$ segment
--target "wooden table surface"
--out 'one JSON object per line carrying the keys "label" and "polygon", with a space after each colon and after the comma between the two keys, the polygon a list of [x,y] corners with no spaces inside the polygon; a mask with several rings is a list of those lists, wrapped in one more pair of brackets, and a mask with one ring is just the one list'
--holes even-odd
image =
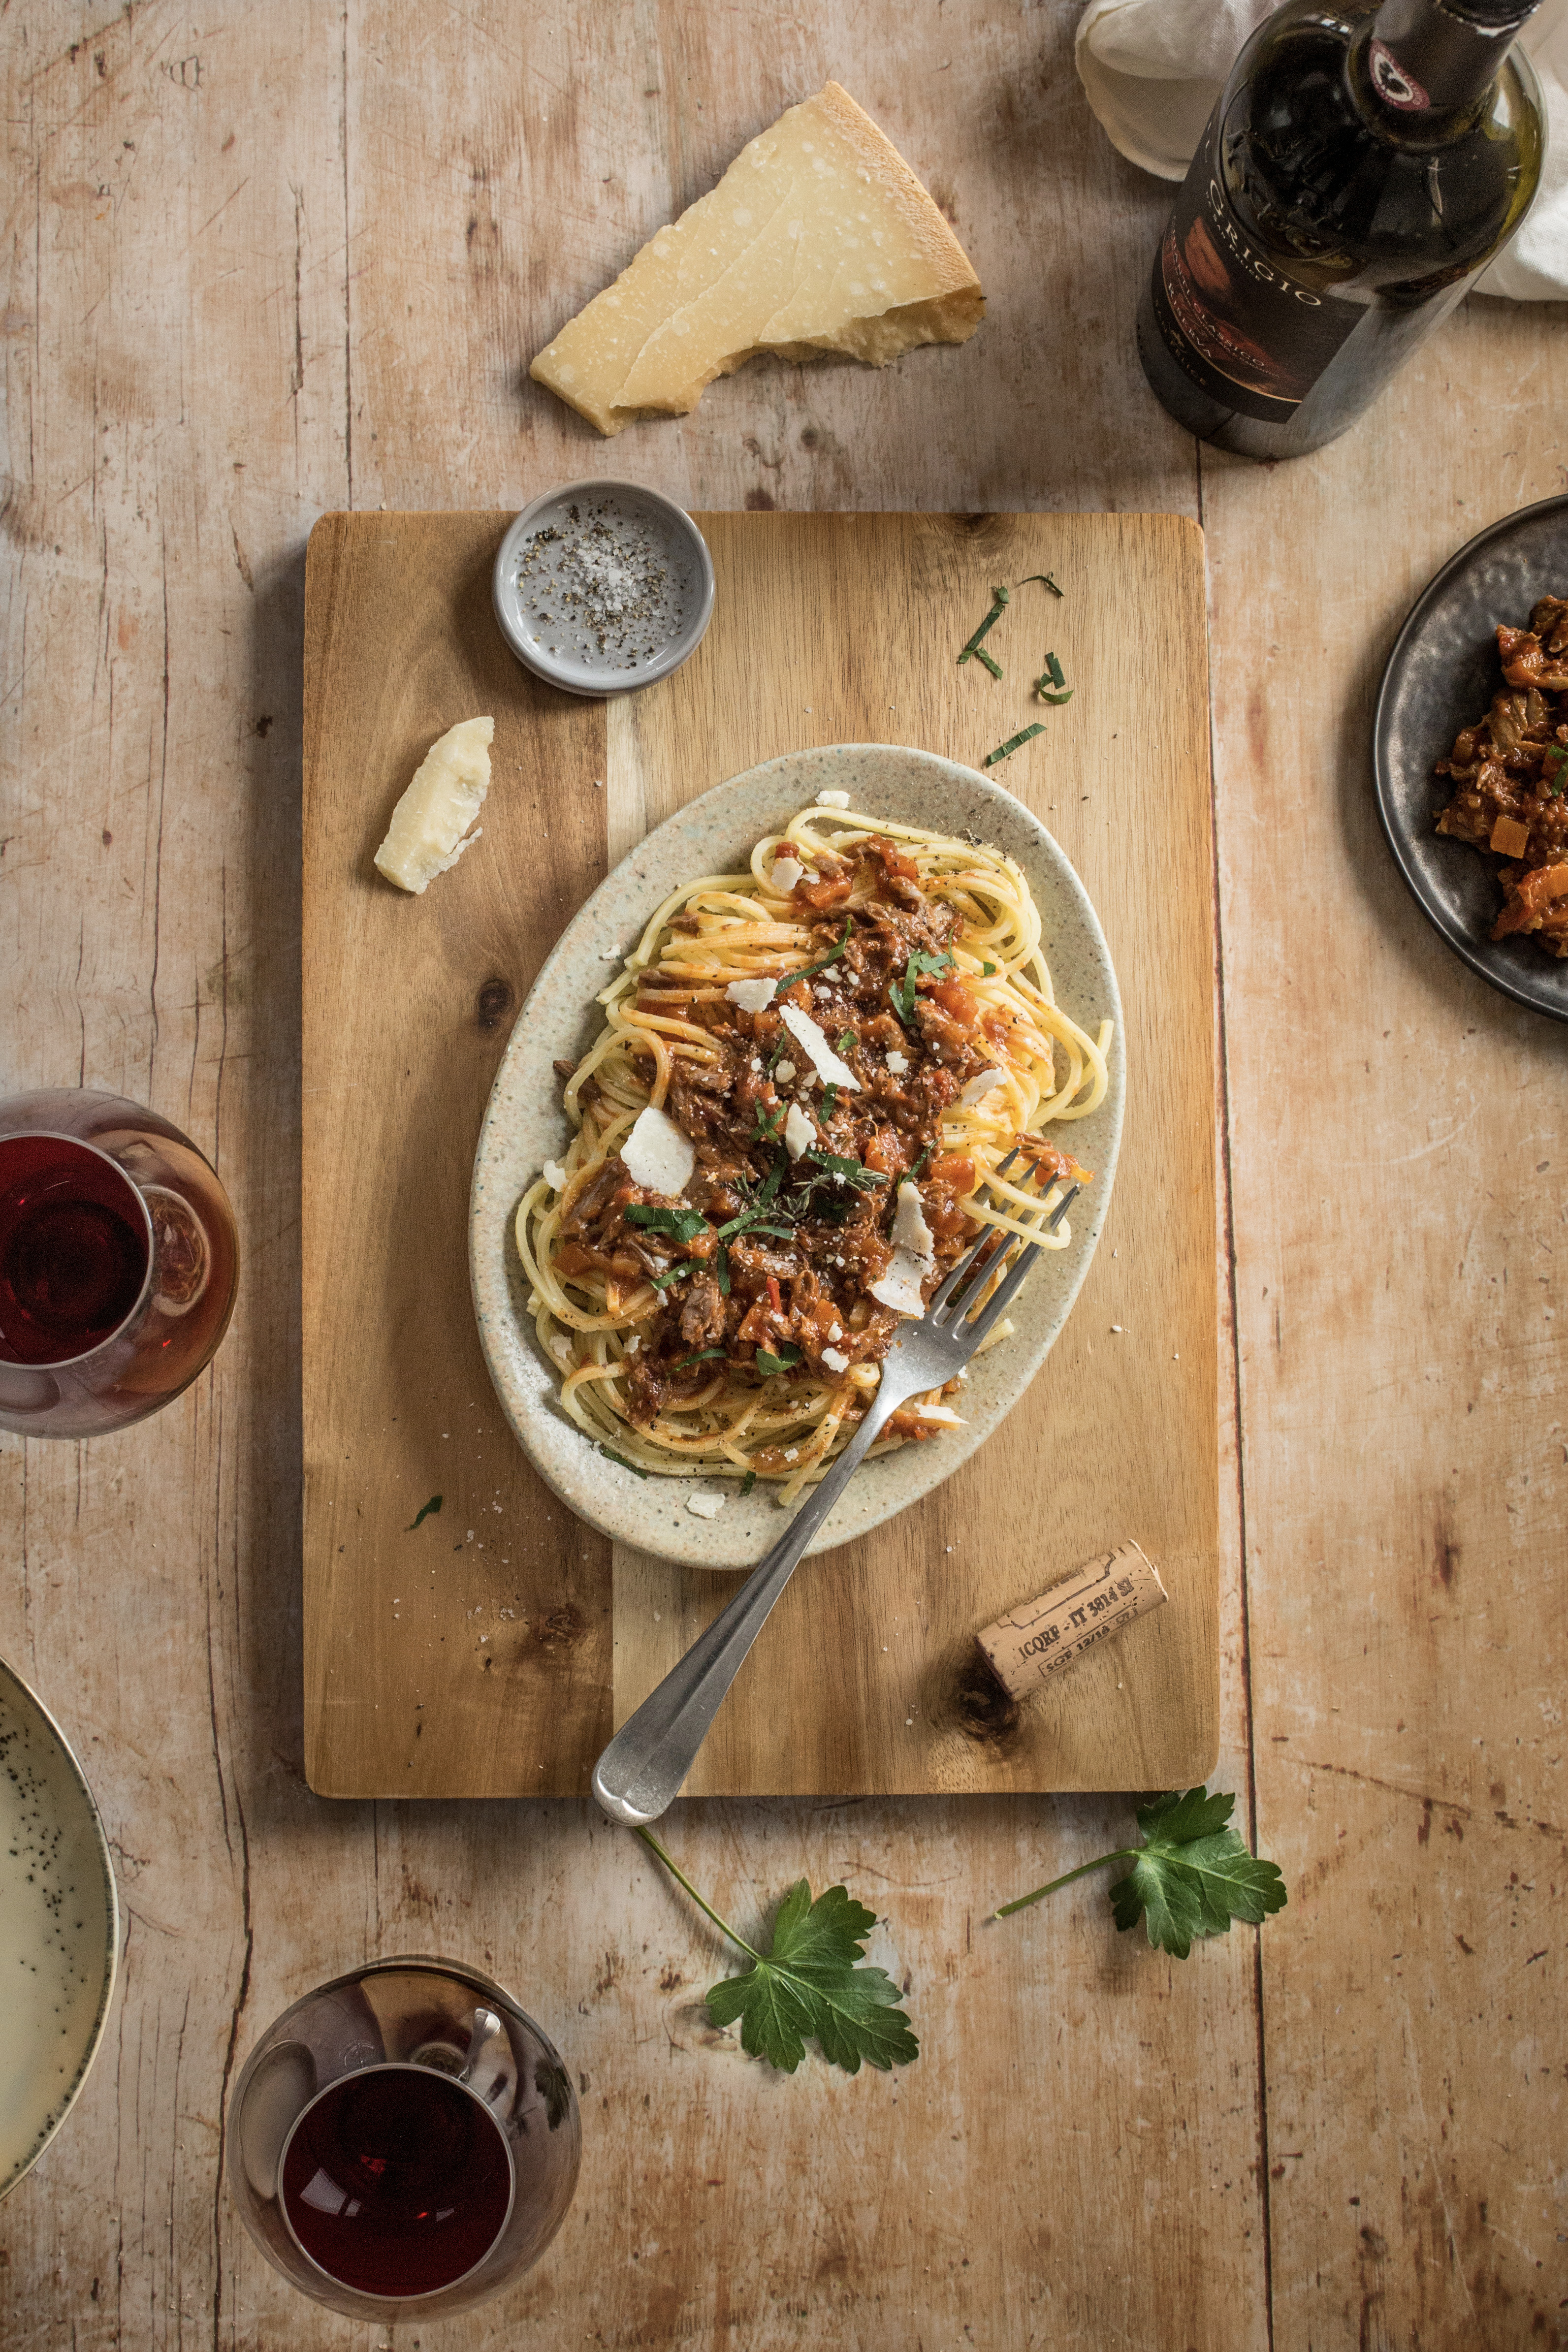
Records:
{"label": "wooden table surface", "polygon": [[[511,2297],[449,2330],[397,2330],[397,2344],[949,2347],[1491,2347],[1568,2342],[1563,2032],[1564,1410],[1561,1340],[1566,1034],[1490,994],[1426,929],[1384,853],[1371,803],[1368,712],[1394,626],[1424,579],[1480,524],[1568,485],[1563,310],[1470,299],[1357,432],[1312,459],[1266,469],[1194,447],[1144,392],[1130,320],[1169,193],[1118,160],[1087,113],[1071,69],[1072,5],[32,5],[2,16],[7,152],[0,1087],[82,1081],[151,1101],[212,1154],[237,1204],[247,1255],[235,1328],[208,1376],[151,1424],[91,1444],[0,1442],[8,1544],[0,1646],[62,1718],[94,1782],[115,1848],[129,1929],[110,2037],[68,2126],[0,2213],[0,2341],[12,2347],[376,2346],[390,2340],[299,2301],[253,2252],[220,2180],[226,2098],[248,2047],[283,2003],[370,1953],[437,1948],[492,1967],[561,2042],[582,2088],[586,2157],[578,2200],[552,2252]],[[1289,1909],[1173,1964],[1113,1929],[1098,1880],[1002,1927],[981,1924],[994,1902],[1124,1838],[1118,1799],[687,1803],[669,1832],[694,1877],[749,1927],[802,1869],[867,1896],[925,2046],[898,2075],[774,2077],[707,2029],[698,1995],[725,1964],[703,1922],[586,1803],[329,1803],[300,1773],[298,998],[301,590],[307,530],[327,508],[514,506],[554,479],[612,467],[700,507],[1171,509],[1207,532],[1223,965],[1225,1264],[1232,1298],[1221,1784],[1289,1882]],[[992,298],[977,339],[890,369],[752,367],[609,451],[523,374],[530,353],[755,131],[837,74],[933,187]]]}

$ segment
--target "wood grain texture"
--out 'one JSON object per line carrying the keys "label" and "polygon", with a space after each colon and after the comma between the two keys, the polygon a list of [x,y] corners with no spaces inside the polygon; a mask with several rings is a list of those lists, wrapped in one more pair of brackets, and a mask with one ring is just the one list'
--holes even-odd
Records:
{"label": "wood grain texture", "polygon": [[[837,741],[909,741],[973,763],[1026,717],[1048,638],[1076,681],[1074,701],[1005,765],[1006,782],[1062,841],[1102,916],[1124,995],[1128,1108],[1121,1162],[1101,1248],[1063,1339],[1001,1430],[923,1504],[802,1573],[783,1601],[704,1748],[688,1793],[832,1795],[1191,1784],[1217,1753],[1217,1490],[1212,870],[1201,539],[1184,518],[703,517],[720,583],[715,621],[699,654],[671,680],[607,706],[554,694],[518,669],[487,614],[488,572],[504,517],[328,517],[313,534],[306,621],[303,1167],[307,1777],[327,1795],[579,1793],[605,1736],[608,1552],[514,1459],[479,1357],[464,1271],[467,1165],[507,1021],[564,921],[603,876],[609,823],[655,824],[720,780],[786,750]],[[979,1625],[1133,1529],[1167,1572],[1172,1606],[1025,1709],[1001,1706],[974,1656]],[[369,861],[404,782],[437,732],[483,709],[498,721],[482,845],[416,902],[392,891]],[[734,1580],[622,1560],[614,1607],[614,1716],[622,1720],[732,1591]],[[1048,566],[1064,599],[1037,588],[993,639],[1010,664],[1011,688],[952,660],[997,578],[1018,578]],[[1149,668],[1133,677],[1118,650],[1142,625]],[[414,1513],[438,1491],[444,1509],[416,1528]],[[1090,1028],[1105,1007],[1069,1007]]]}
{"label": "wood grain texture", "polygon": [[[264,2024],[313,1982],[374,1951],[453,1948],[495,1966],[563,2046],[584,2089],[585,2163],[577,2207],[538,2273],[461,2328],[463,2346],[936,2348],[972,2341],[992,2352],[1502,2352],[1564,2342],[1562,1850],[1563,1606],[1562,1287],[1563,1037],[1489,997],[1426,933],[1373,832],[1366,741],[1372,685],[1413,593],[1472,529],[1563,485],[1562,309],[1468,300],[1353,435],[1305,462],[1259,470],[1194,449],[1143,390],[1130,321],[1170,193],[1115,157],[1072,76],[1073,6],[628,4],[242,5],[32,4],[0,16],[6,172],[0,795],[0,1084],[83,1079],[151,1100],[214,1155],[238,1208],[246,1253],[236,1323],[207,1377],[148,1425],[82,1446],[0,1441],[10,1571],[0,1583],[0,1643],[66,1723],[101,1800],[129,1910],[125,1968],[106,2046],[68,2124],[0,2213],[0,2336],[9,2348],[363,2352],[387,2340],[300,2303],[249,2246],[220,2180],[226,2089]],[[1126,1837],[1122,1800],[1001,1798],[683,1803],[668,1828],[684,1865],[746,1932],[802,1869],[876,1906],[876,1955],[909,1985],[922,2058],[897,2079],[771,2078],[705,2030],[695,1996],[729,1963],[644,1854],[575,1803],[331,1803],[303,1784],[300,1606],[298,877],[304,541],[326,509],[505,506],[603,463],[603,444],[521,376],[526,358],[754,133],[831,72],[875,115],[937,194],[986,284],[992,313],[973,343],[890,369],[753,367],[711,387],[694,415],[621,436],[615,466],[703,509],[1200,511],[1207,542],[1241,1425],[1226,1407],[1220,1782],[1288,1873],[1291,1907],[1173,1968],[1111,1930],[1096,1880],[996,1930],[983,1910]]]}

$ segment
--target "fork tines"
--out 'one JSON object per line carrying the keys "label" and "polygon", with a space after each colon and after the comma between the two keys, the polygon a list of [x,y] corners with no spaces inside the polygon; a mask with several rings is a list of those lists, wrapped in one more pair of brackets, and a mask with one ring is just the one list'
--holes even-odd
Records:
{"label": "fork tines", "polygon": [[[933,1325],[953,1338],[961,1338],[972,1349],[979,1345],[1012,1300],[1042,1249],[1038,1241],[1022,1244],[1009,1265],[1007,1258],[1016,1244],[1011,1238],[1001,1250],[992,1246],[998,1236],[990,1232],[984,1233],[947,1275],[931,1299],[929,1312]],[[1046,1223],[1044,1230],[1054,1231],[1080,1189],[1076,1183],[1068,1189]],[[1001,1280],[973,1321],[965,1321],[993,1279],[1000,1274]],[[1017,1155],[1016,1149],[999,1164],[996,1173],[1005,1173]]]}

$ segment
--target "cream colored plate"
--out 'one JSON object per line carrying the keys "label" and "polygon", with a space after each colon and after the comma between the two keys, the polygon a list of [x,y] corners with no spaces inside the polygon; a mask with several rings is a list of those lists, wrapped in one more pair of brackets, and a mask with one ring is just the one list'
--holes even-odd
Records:
{"label": "cream colored plate", "polygon": [[12,2189],[53,2137],[81,2087],[104,2032],[116,1972],[119,1936],[117,1897],[107,1843],[91,1793],[65,1738],[39,1701],[6,1664],[0,1660],[0,2198]]}
{"label": "cream colored plate", "polygon": [[557,1380],[526,1313],[527,1285],[511,1234],[516,1204],[546,1160],[563,1154],[571,1132],[552,1061],[580,1056],[603,1021],[595,999],[618,966],[605,951],[627,952],[668,893],[701,874],[744,869],[758,836],[779,830],[822,789],[847,790],[852,811],[955,835],[967,831],[1013,856],[1026,875],[1041,914],[1044,947],[1058,1002],[1090,1034],[1103,1017],[1115,1023],[1107,1097],[1096,1114],[1060,1131],[1096,1177],[1071,1211],[1072,1245],[1042,1257],[1012,1312],[1016,1332],[975,1361],[964,1393],[967,1426],[866,1465],[851,1481],[813,1551],[861,1536],[927,1493],[978,1447],[1018,1399],[1068,1318],[1102,1227],[1119,1147],[1124,1097],[1122,1024],[1116,979],[1100,927],[1081,884],[1055,840],[1013,794],[973,771],[923,751],[889,746],[842,746],[784,756],[713,789],[659,826],[610,875],[560,938],[522,1008],[495,1080],[477,1153],[470,1211],[470,1267],[480,1339],[502,1406],[530,1460],[569,1507],[608,1537],[682,1563],[722,1570],[752,1565],[777,1538],[785,1521],[766,1484],[743,1499],[727,1481],[730,1501],[714,1520],[700,1519],[684,1507],[693,1482],[684,1477],[642,1479],[600,1454],[559,1406]]}

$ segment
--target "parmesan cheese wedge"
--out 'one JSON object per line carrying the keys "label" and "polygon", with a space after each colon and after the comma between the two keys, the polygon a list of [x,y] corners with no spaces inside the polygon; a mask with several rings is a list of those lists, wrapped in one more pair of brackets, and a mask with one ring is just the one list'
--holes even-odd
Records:
{"label": "parmesan cheese wedge", "polygon": [[925,189],[885,136],[838,85],[831,81],[745,146],[713,190],[655,236],[612,286],[591,301],[533,361],[530,373],[609,436],[647,411],[680,415],[694,408],[709,383],[764,351],[798,362],[832,351],[880,366],[917,344],[965,341],[984,318],[984,297],[967,257]]}
{"label": "parmesan cheese wedge", "polygon": [[396,805],[386,835],[374,858],[377,869],[395,885],[410,893],[422,894],[435,876],[449,869],[479,834],[468,832],[484,802],[490,781],[489,747],[493,739],[494,719],[484,716],[457,723],[433,744]]}

